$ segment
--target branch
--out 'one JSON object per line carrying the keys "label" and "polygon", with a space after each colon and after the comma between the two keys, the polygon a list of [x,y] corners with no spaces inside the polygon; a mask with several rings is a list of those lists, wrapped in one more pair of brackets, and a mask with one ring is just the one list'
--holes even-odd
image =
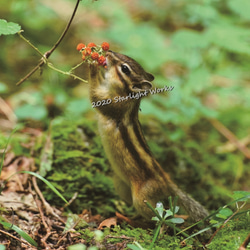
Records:
{"label": "branch", "polygon": [[210,123],[224,136],[233,144],[244,154],[246,158],[250,159],[250,151],[245,145],[241,143],[235,135],[226,127],[220,122],[218,120],[214,119],[209,119]]}
{"label": "branch", "polygon": [[32,70],[23,78],[15,85],[19,85],[21,84],[26,80],[41,67],[50,56],[59,45],[65,36],[68,31],[76,13],[78,6],[81,0],[77,0],[77,2],[72,15],[65,29],[58,40],[50,50],[46,52],[45,53],[41,59],[40,63]]}
{"label": "branch", "polygon": [[64,31],[58,40],[54,45],[51,50],[47,51],[45,54],[46,58],[48,59],[49,57],[53,52],[59,45],[65,36],[70,27],[71,24],[73,20],[77,10],[79,4],[81,0],[77,0],[77,2],[72,15]]}

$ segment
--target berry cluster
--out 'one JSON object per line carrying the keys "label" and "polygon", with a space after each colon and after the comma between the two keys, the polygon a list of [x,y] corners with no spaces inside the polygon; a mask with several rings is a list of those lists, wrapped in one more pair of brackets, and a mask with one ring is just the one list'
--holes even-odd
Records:
{"label": "berry cluster", "polygon": [[105,42],[103,42],[101,46],[97,45],[94,43],[90,43],[86,46],[85,44],[81,43],[78,44],[76,49],[82,54],[82,59],[88,63],[93,63],[98,62],[99,65],[105,66],[106,64],[105,55],[106,53],[109,49],[109,43]]}

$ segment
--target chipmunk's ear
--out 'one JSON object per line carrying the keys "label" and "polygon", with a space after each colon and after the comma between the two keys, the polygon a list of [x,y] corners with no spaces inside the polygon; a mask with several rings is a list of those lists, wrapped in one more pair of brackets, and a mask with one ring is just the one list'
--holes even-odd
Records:
{"label": "chipmunk's ear", "polygon": [[152,86],[151,82],[144,80],[138,83],[133,84],[132,89],[135,91],[144,91],[152,88]]}
{"label": "chipmunk's ear", "polygon": [[154,80],[154,76],[151,74],[147,72],[146,71],[147,80],[152,81]]}

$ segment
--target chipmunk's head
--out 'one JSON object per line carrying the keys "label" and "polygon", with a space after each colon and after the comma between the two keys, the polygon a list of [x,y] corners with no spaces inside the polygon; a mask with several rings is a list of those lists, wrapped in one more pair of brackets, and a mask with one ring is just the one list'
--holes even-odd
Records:
{"label": "chipmunk's head", "polygon": [[152,74],[146,72],[141,66],[141,65],[131,58],[122,54],[111,51],[107,51],[106,56],[105,67],[99,71],[95,65],[90,66],[90,96],[93,103],[104,100],[111,99],[111,103],[108,105],[102,105],[97,108],[102,112],[109,115],[112,114],[124,114],[130,112],[134,107],[139,108],[140,98],[141,96],[145,96],[145,94],[140,95],[140,92],[145,93],[153,87],[151,81],[155,80]]}
{"label": "chipmunk's head", "polygon": [[115,81],[118,88],[122,88],[127,94],[132,91],[132,92],[136,92],[148,90],[152,87],[151,81],[153,81],[154,77],[152,74],[148,73],[142,68],[140,64],[133,59],[127,56],[115,52],[109,51],[106,55],[106,67],[107,67],[105,75],[105,79],[111,82]]}

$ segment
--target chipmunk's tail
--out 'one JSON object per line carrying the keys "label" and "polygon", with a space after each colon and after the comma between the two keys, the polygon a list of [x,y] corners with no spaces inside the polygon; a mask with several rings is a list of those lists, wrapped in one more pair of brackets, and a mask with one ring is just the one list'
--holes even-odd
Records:
{"label": "chipmunk's tail", "polygon": [[186,211],[190,217],[192,221],[196,222],[203,219],[209,215],[208,211],[198,202],[190,196],[181,190],[173,183],[169,187],[171,191],[175,196],[178,196],[178,200],[183,207]]}

